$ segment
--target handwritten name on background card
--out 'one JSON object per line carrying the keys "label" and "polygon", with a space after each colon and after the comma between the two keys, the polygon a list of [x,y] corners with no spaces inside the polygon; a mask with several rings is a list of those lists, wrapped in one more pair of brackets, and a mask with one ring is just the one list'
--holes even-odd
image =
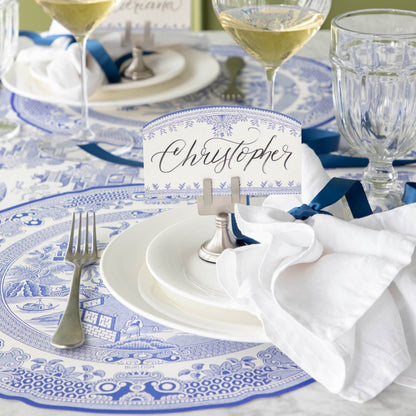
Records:
{"label": "handwritten name on background card", "polygon": [[170,30],[174,29],[181,30],[190,30],[191,26],[191,0],[124,0],[120,5],[100,26],[100,30],[112,30],[124,27],[126,21],[131,21],[133,30],[137,28],[143,28],[145,22],[150,20],[153,30],[164,29]]}
{"label": "handwritten name on background card", "polygon": [[144,143],[145,188],[148,195],[171,196],[178,195],[191,196],[202,195],[204,178],[212,178],[213,195],[230,195],[231,177],[236,176],[240,177],[240,191],[242,195],[261,196],[272,194],[293,194],[300,193],[301,172],[301,127],[300,123],[282,114],[260,109],[235,106],[220,106],[216,107],[202,107],[169,114],[146,124],[143,129]]}

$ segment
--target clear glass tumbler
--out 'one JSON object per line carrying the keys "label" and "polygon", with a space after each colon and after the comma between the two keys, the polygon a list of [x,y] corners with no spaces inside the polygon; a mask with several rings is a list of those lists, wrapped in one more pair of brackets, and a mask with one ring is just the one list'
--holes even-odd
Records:
{"label": "clear glass tumbler", "polygon": [[396,182],[397,176],[392,164],[393,160],[405,155],[416,144],[416,12],[390,9],[368,9],[349,12],[335,17],[331,24],[331,40],[330,57],[332,68],[333,94],[336,118],[341,133],[350,145],[361,155],[369,159],[369,166],[364,170],[363,181],[371,205],[385,210],[400,205],[402,191]]}
{"label": "clear glass tumbler", "polygon": [[[19,29],[19,4],[18,0],[0,0],[0,77],[7,71],[13,62],[14,59],[17,52]],[[9,138],[16,134],[19,129],[19,125],[10,123],[0,119],[0,140]]]}

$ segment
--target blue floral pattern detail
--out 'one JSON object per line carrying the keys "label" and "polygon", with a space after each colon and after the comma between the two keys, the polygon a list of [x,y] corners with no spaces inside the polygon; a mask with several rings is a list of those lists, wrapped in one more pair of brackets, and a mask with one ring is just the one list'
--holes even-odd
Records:
{"label": "blue floral pattern detail", "polygon": [[168,205],[186,205],[193,201],[187,198],[161,200],[144,198],[143,185],[139,185],[97,187],[51,196],[6,209],[0,212],[0,279],[2,294],[0,301],[0,330],[3,335],[0,339],[0,394],[20,398],[35,405],[110,412],[156,412],[221,406],[235,404],[258,396],[273,395],[311,382],[311,378],[274,347],[267,345],[227,341],[202,337],[172,329],[132,312],[113,297],[103,283],[98,265],[84,270],[80,292],[81,313],[87,340],[83,347],[73,351],[56,350],[49,344],[64,309],[72,275],[72,268],[63,261],[66,249],[71,213],[94,209],[97,214],[99,249],[100,253],[110,240],[134,224],[160,212]]}
{"label": "blue floral pattern detail", "polygon": [[[329,66],[313,59],[294,57],[283,65],[278,75],[277,86],[277,93],[280,98],[277,104],[277,110],[301,121],[304,127],[316,127],[327,123],[334,119],[331,88],[331,71]],[[133,138],[135,142],[135,151],[141,159],[142,143],[142,137],[140,131],[145,122],[171,112],[198,106],[202,103],[215,106],[224,104],[222,94],[228,75],[224,68],[215,82],[202,90],[174,100],[143,106],[121,108],[123,114],[91,109],[90,114],[92,128],[99,134],[111,132],[111,140],[123,140],[123,136],[128,136]],[[70,133],[77,125],[79,121],[79,108],[61,106],[53,104],[40,102],[12,94],[12,105],[18,116],[26,122],[46,132]],[[245,105],[253,107],[265,108],[267,102],[264,71],[260,65],[241,51],[237,46],[223,46],[213,45],[210,52],[222,63],[230,55],[243,55],[246,61],[244,72],[246,100]],[[230,127],[227,123],[214,120],[216,128],[220,135],[230,135]],[[53,164],[60,163],[52,159],[48,162]],[[119,126],[111,131],[108,126]],[[134,118],[128,115],[134,110]]]}

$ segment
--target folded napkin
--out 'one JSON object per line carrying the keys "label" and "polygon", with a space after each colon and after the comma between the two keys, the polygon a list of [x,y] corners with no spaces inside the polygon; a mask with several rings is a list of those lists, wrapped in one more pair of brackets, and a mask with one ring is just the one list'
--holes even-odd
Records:
{"label": "folded napkin", "polygon": [[[48,45],[31,44],[20,50],[16,58],[16,77],[17,87],[36,94],[42,93],[58,95],[64,99],[76,101],[81,98],[80,73],[80,56],[78,47],[63,29],[59,32],[56,25],[43,37],[58,36]],[[88,53],[87,58],[87,91],[90,96],[102,85],[108,82],[108,73],[103,71],[102,61],[110,60],[113,67],[111,71],[118,71],[116,63],[131,53],[131,46],[122,47],[122,33],[97,33],[93,42],[101,46],[94,54]],[[165,33],[155,36],[154,47],[172,47],[180,44],[195,47],[203,47],[206,37],[194,36],[183,34],[170,35]],[[119,79],[110,79],[111,82],[118,81]]]}
{"label": "folded napkin", "polygon": [[415,353],[416,349],[416,289],[414,252],[416,245],[416,225],[407,223],[408,219],[416,217],[416,204],[354,220],[342,201],[324,209],[334,215],[317,214],[303,221],[295,219],[287,210],[311,201],[329,180],[315,153],[303,144],[303,163],[302,196],[298,198],[291,196],[269,196],[262,206],[236,205],[235,216],[240,231],[259,243],[232,250],[226,250],[217,261],[217,276],[227,293],[244,308],[259,317],[270,340],[296,363],[330,391],[350,400],[361,402],[371,399],[395,380],[408,386],[416,387]]}
{"label": "folded napkin", "polygon": [[[81,72],[79,48],[70,37],[63,36],[55,38],[49,46],[33,44],[20,50],[16,58],[16,81],[19,88],[38,94],[40,93],[53,94],[68,100],[79,100],[81,96],[80,76]],[[87,54],[87,89],[90,96],[103,84],[108,82],[101,66],[92,55]],[[121,35],[116,33],[102,36],[99,41],[108,56],[114,60],[130,51],[126,48],[121,48]]]}

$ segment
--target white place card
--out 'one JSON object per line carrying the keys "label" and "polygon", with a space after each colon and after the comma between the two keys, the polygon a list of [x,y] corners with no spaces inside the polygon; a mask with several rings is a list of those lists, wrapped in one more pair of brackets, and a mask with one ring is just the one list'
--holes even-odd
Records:
{"label": "white place card", "polygon": [[285,115],[262,109],[237,106],[209,106],[185,110],[167,114],[148,123],[143,127],[144,145],[144,170],[146,194],[150,196],[193,196],[202,195],[204,178],[212,179],[212,195],[229,195],[231,191],[231,178],[236,176],[240,178],[240,194],[252,196],[265,196],[271,194],[300,194],[301,172],[301,126],[299,122]]}
{"label": "white place card", "polygon": [[127,21],[132,21],[132,31],[142,30],[146,21],[150,21],[152,30],[191,30],[191,0],[124,0],[116,10],[110,14],[104,22],[100,25],[99,30],[119,30],[124,28]]}

